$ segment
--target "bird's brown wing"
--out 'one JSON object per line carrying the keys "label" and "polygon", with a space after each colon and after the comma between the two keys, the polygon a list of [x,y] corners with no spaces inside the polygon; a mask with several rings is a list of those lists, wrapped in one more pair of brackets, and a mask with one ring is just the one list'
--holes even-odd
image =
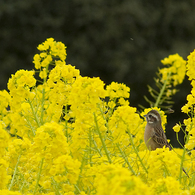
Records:
{"label": "bird's brown wing", "polygon": [[156,127],[155,130],[156,130],[152,138],[158,145],[162,147],[165,146],[169,148],[171,151],[171,147],[167,141],[166,135],[165,134],[161,126],[160,127]]}

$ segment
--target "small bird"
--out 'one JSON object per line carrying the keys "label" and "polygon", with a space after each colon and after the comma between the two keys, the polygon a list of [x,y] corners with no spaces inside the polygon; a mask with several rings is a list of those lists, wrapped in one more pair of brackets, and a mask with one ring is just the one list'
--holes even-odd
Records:
{"label": "small bird", "polygon": [[[168,142],[165,134],[162,127],[161,122],[161,117],[158,111],[156,110],[151,110],[145,115],[143,116],[146,118],[147,124],[145,128],[144,139],[146,145],[149,150],[155,150],[158,148],[163,148],[163,146],[168,147],[170,151],[172,149]],[[183,172],[189,177],[189,176],[185,170],[186,169],[182,168]]]}
{"label": "small bird", "polygon": [[148,112],[144,117],[146,117],[147,124],[145,128],[144,139],[146,145],[149,150],[156,150],[156,148],[162,148],[163,146],[168,147],[171,151],[171,147],[168,142],[165,134],[162,127],[161,122],[161,117],[158,111],[156,110],[152,110]]}

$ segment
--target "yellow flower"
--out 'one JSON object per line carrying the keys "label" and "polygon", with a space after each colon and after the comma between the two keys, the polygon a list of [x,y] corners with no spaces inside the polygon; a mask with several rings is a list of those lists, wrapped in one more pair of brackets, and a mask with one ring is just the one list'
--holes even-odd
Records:
{"label": "yellow flower", "polygon": [[179,132],[180,130],[180,126],[181,125],[177,124],[173,127],[173,129],[175,132]]}
{"label": "yellow flower", "polygon": [[[0,194],[5,195],[22,195],[22,193],[15,191],[11,191],[8,189],[2,189],[4,190],[0,190]],[[30,193],[26,195],[32,195]]]}
{"label": "yellow flower", "polygon": [[162,60],[161,61],[164,65],[168,66],[168,67],[160,69],[159,71],[162,75],[162,79],[163,81],[172,82],[174,86],[175,86],[182,83],[184,79],[185,75],[186,67],[186,62],[182,57],[177,54],[173,54],[175,55],[169,55],[169,57]]}
{"label": "yellow flower", "polygon": [[5,90],[1,91],[0,92],[0,101],[1,99],[0,104],[0,112],[2,115],[0,116],[4,116],[8,114],[8,109],[7,111],[8,105],[9,105],[11,101],[11,97],[9,93]]}
{"label": "yellow flower", "polygon": [[137,147],[141,141],[139,136],[138,135],[138,131],[141,135],[141,132],[139,132],[140,129],[138,128],[140,124],[142,121],[139,116],[136,112],[136,108],[128,106],[120,106],[115,110],[113,114],[110,118],[108,122],[108,127],[110,130],[113,138],[113,142],[115,143],[122,144],[123,147],[126,146],[130,145],[129,136],[133,135],[134,141]]}
{"label": "yellow flower", "polygon": [[187,104],[185,104],[181,109],[181,111],[187,114],[190,110],[189,109],[190,106]]}
{"label": "yellow flower", "polygon": [[118,98],[122,97],[125,98],[129,98],[129,96],[130,88],[128,87],[124,84],[116,83],[117,82],[113,82],[109,85],[107,85],[106,90],[108,94],[109,98]]}
{"label": "yellow flower", "polygon": [[[8,83],[9,94],[6,90],[0,92],[0,138],[0,194],[29,195],[33,192],[37,194],[47,194],[52,195],[57,194],[100,194],[162,194],[185,194],[194,192],[193,187],[189,186],[187,180],[181,169],[181,155],[184,169],[193,176],[195,168],[194,154],[195,126],[195,118],[191,117],[183,121],[188,138],[185,147],[190,150],[190,155],[184,155],[185,150],[181,149],[174,152],[165,147],[152,151],[147,151],[143,140],[146,123],[137,112],[136,108],[129,106],[129,97],[130,88],[125,85],[114,82],[105,87],[104,82],[99,78],[82,77],[78,69],[71,65],[66,65],[66,47],[62,42],[57,42],[51,37],[38,46],[40,53],[34,56],[35,69],[39,69],[40,77],[44,79],[44,83],[37,86],[34,76],[35,71],[18,70],[10,79]],[[171,55],[161,62],[167,66],[160,70],[163,80],[169,79],[168,84],[176,85],[182,82],[185,74],[185,61],[178,55]],[[192,77],[192,93],[186,97],[188,102],[181,110],[193,115],[195,102],[195,81]],[[192,54],[188,59],[188,73],[190,77],[194,76],[193,69],[194,60]],[[153,108],[159,111],[162,119],[163,129],[166,123],[166,114],[157,108]],[[181,126],[177,124],[173,127],[174,132],[179,132]],[[175,90],[169,89],[166,95],[170,96],[174,94]],[[152,108],[144,110],[141,116],[149,112]],[[16,136],[10,137],[7,131]],[[53,68],[47,68],[51,64]]]}
{"label": "yellow flower", "polygon": [[194,139],[191,135],[190,137],[190,141],[187,141],[189,142],[185,144],[185,148],[189,150],[192,150],[195,146]]}
{"label": "yellow flower", "polygon": [[46,41],[41,44],[38,45],[37,49],[41,51],[49,49],[49,47],[52,47],[55,43],[54,39],[52,38],[48,38]]}
{"label": "yellow flower", "polygon": [[117,164],[111,164],[107,165],[103,164],[95,168],[97,169],[96,176],[94,183],[94,187],[95,186],[97,191],[97,195],[104,195],[118,194],[122,195],[129,194],[135,194],[139,195],[144,194],[153,194],[153,192],[140,178],[135,176],[131,176],[129,170],[116,163]]}
{"label": "yellow flower", "polygon": [[33,62],[35,65],[35,67],[36,69],[40,69],[41,67],[41,62],[40,64],[41,58],[39,54],[35,54],[34,58],[32,59],[34,59]]}
{"label": "yellow flower", "polygon": [[188,59],[187,64],[187,74],[189,78],[189,80],[191,80],[195,78],[195,65],[194,67],[195,61],[195,49],[194,51],[190,53],[190,55],[186,58]]}
{"label": "yellow flower", "polygon": [[[35,68],[38,69],[42,68],[40,67],[45,67],[49,65],[52,61],[52,57],[57,57],[64,62],[65,62],[66,56],[66,48],[64,44],[63,43],[54,41],[54,39],[52,38],[48,38],[48,39],[36,48],[42,52],[39,56],[39,54],[35,54],[33,63],[35,64]],[[47,53],[45,52],[46,50],[47,52]],[[46,54],[49,53],[48,55]]]}
{"label": "yellow flower", "polygon": [[6,162],[2,157],[0,160],[0,174],[1,172],[0,177],[0,189],[5,189],[7,185],[10,178],[10,177],[7,173],[8,166],[9,166],[8,162]]}
{"label": "yellow flower", "polygon": [[5,129],[5,125],[2,120],[1,122],[0,120],[0,158],[5,155],[5,152],[8,145],[9,135],[6,131]]}
{"label": "yellow flower", "polygon": [[129,105],[129,101],[127,101],[123,98],[121,97],[118,101],[120,105],[124,105],[128,106]]}
{"label": "yellow flower", "polygon": [[172,175],[170,176],[177,177],[179,176],[180,164],[180,160],[176,153],[172,151],[169,151],[169,148],[165,148],[165,147],[163,148],[158,148],[154,151],[151,152],[149,157],[147,161],[148,166],[149,164],[148,171],[148,181],[153,182],[157,179],[162,178],[162,175],[167,176]]}
{"label": "yellow flower", "polygon": [[47,69],[45,67],[42,71],[41,70],[39,74],[40,78],[44,79],[47,78]]}
{"label": "yellow flower", "polygon": [[152,187],[154,188],[155,194],[164,194],[162,195],[169,194],[175,195],[179,194],[183,194],[184,190],[183,192],[181,184],[173,177],[169,176],[165,178],[163,178],[163,177],[159,179],[155,180],[155,182],[154,182]]}
{"label": "yellow flower", "polygon": [[52,157],[57,157],[63,154],[69,153],[69,148],[67,143],[67,139],[64,134],[63,131],[63,126],[58,124],[54,122],[52,124],[52,122],[50,123],[46,123],[42,126],[37,129],[35,138],[34,139],[34,143],[33,148],[35,152],[39,152],[41,157],[43,157],[48,153],[52,154]]}

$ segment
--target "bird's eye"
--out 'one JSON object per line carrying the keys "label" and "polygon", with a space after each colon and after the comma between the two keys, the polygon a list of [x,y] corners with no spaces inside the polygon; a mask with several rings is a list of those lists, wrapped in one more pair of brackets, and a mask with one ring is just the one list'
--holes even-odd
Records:
{"label": "bird's eye", "polygon": [[151,114],[149,114],[148,117],[149,120],[152,121],[156,121],[156,118]]}

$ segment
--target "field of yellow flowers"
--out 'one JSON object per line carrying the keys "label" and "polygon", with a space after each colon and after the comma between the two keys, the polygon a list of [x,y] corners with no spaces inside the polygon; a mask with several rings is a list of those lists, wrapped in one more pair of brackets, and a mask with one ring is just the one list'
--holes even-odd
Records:
{"label": "field of yellow flowers", "polygon": [[[189,55],[187,63],[178,54],[172,55],[161,61],[165,65],[172,65],[159,70],[162,77],[162,82],[170,82],[175,86],[182,83],[186,73],[191,82],[192,90],[188,96],[186,105],[182,105],[182,112],[187,113],[182,125],[177,123],[173,129],[177,133],[181,130],[186,131],[184,148],[169,151],[166,147],[155,151],[148,151],[143,140],[146,122],[143,116],[152,108],[145,109],[142,113],[138,114],[136,108],[129,105],[130,88],[125,85],[114,82],[106,86],[100,78],[82,77],[78,69],[71,65],[66,64],[66,48],[63,43],[54,41],[51,37],[38,46],[39,54],[34,55],[35,70],[19,70],[8,80],[8,90],[0,91],[0,170],[0,194],[7,195],[20,195],[45,194],[52,195],[95,194],[99,195],[148,194],[152,195],[159,194],[163,195],[170,194],[195,194],[195,150],[195,117],[194,113],[195,95],[195,51]],[[166,122],[166,116],[164,112],[156,107],[161,114],[164,130]],[[182,170],[183,166],[189,176],[189,178]],[[167,96],[176,92],[168,91]]]}

